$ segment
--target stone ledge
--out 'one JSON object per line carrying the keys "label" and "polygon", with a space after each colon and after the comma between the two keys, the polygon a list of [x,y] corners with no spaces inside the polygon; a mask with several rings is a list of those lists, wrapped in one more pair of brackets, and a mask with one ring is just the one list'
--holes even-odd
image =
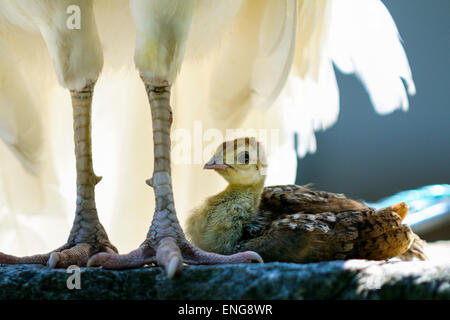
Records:
{"label": "stone ledge", "polygon": [[64,270],[51,270],[43,266],[32,266],[28,265],[10,266],[0,265],[0,299],[450,299],[450,262],[388,262],[357,260],[348,260],[309,264],[271,263],[260,265],[187,266],[181,274],[172,280],[166,279],[161,268],[152,267],[121,271],[114,271],[90,268],[81,268],[81,290],[67,290],[66,281],[70,275]]}

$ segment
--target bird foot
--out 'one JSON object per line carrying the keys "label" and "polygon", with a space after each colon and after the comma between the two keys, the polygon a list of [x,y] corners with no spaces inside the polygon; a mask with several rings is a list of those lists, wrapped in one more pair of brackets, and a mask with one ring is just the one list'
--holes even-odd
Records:
{"label": "bird foot", "polygon": [[254,262],[263,263],[262,258],[256,252],[250,251],[242,252],[227,256],[204,251],[194,246],[185,239],[177,240],[171,237],[166,237],[159,241],[148,239],[137,249],[127,254],[101,253],[94,255],[88,262],[88,266],[100,266],[107,269],[121,269],[136,268],[151,264],[155,264],[164,267],[168,278],[171,278],[182,270],[183,264],[197,265],[204,264],[208,265],[217,264],[228,264],[247,263]]}
{"label": "bird foot", "polygon": [[109,246],[104,245],[100,247],[91,245],[87,243],[80,243],[66,249],[55,251],[51,253],[47,262],[47,266],[50,268],[66,268],[71,265],[76,265],[82,267],[86,266],[90,258],[96,254],[103,252],[113,253],[117,253],[117,249],[113,246],[109,244]]}
{"label": "bird foot", "polygon": [[93,244],[83,242],[67,244],[49,253],[33,255],[34,256],[17,257],[12,255],[8,255],[0,252],[0,264],[39,264],[46,265],[50,268],[66,268],[72,265],[76,265],[80,267],[86,266],[89,259],[96,254],[101,252],[110,253],[117,253],[117,249],[105,239],[104,240],[100,240]]}

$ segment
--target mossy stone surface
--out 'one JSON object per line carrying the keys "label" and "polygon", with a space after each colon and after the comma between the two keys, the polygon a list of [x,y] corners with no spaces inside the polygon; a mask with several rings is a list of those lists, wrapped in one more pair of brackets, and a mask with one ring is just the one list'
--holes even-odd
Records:
{"label": "mossy stone surface", "polygon": [[22,265],[12,266],[0,265],[0,299],[143,299],[450,299],[450,263],[416,262],[388,262],[356,260],[305,264],[273,263],[257,265],[186,266],[181,274],[170,280],[166,278],[162,269],[158,267],[149,267],[131,270],[115,271],[93,268],[81,268],[81,289],[68,290],[67,281],[72,274],[63,269],[51,270],[44,266]]}

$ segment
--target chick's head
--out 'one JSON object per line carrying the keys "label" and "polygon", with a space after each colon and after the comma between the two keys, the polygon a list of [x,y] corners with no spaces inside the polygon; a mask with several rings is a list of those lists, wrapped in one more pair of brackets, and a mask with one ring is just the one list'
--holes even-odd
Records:
{"label": "chick's head", "polygon": [[205,164],[204,169],[213,169],[228,181],[231,185],[256,185],[264,182],[265,176],[265,170],[267,166],[264,150],[261,144],[254,138],[245,137],[225,142],[219,146],[212,158]]}

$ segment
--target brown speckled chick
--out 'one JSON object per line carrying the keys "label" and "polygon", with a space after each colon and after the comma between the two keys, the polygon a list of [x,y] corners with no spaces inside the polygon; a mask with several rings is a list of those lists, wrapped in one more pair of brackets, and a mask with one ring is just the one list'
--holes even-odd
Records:
{"label": "brown speckled chick", "polygon": [[427,259],[422,250],[423,242],[402,221],[408,211],[407,205],[402,203],[380,210],[375,210],[359,202],[346,198],[344,195],[312,190],[304,186],[290,185],[264,187],[264,172],[266,165],[263,147],[253,138],[242,138],[223,143],[209,162],[205,165],[205,169],[213,169],[229,182],[228,187],[220,193],[207,199],[204,204],[193,212],[187,223],[187,233],[193,243],[204,250],[225,254],[249,250],[259,253],[265,261],[279,261],[303,263],[347,259],[366,259],[383,260],[398,256],[403,259]]}

